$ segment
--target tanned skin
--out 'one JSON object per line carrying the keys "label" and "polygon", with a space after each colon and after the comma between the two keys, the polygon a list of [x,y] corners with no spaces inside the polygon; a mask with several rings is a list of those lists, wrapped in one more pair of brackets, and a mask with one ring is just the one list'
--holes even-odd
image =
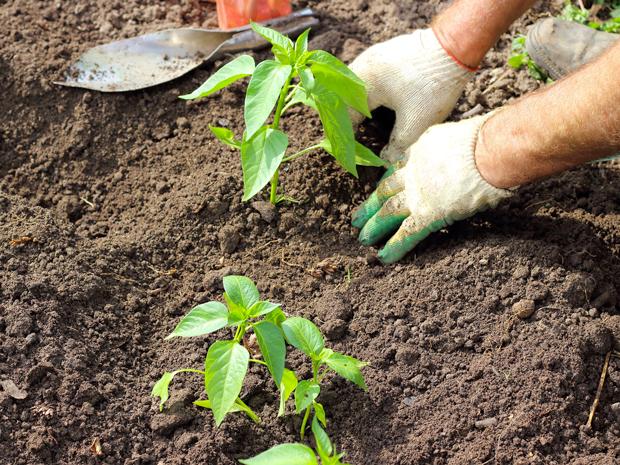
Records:
{"label": "tanned skin", "polygon": [[[617,43],[596,60],[563,79],[500,109],[482,126],[475,151],[475,160],[481,176],[497,188],[511,188],[555,174],[583,163],[620,152],[620,107],[609,103],[620,101],[620,86],[617,79],[620,74],[620,43]],[[488,51],[515,20],[534,4],[534,0],[457,0],[433,21],[432,27],[443,47],[458,61],[470,68],[476,68]]]}

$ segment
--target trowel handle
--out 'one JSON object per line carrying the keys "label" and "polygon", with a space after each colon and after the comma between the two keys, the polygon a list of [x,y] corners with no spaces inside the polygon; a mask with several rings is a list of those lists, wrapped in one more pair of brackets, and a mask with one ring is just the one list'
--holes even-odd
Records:
{"label": "trowel handle", "polygon": [[[306,29],[315,26],[319,24],[319,20],[313,16],[314,12],[309,8],[305,8],[290,15],[261,23],[262,24],[272,28],[283,34],[294,38]],[[230,39],[223,43],[220,52],[225,52],[232,53],[244,50],[256,49],[264,47],[268,45],[267,41],[250,29],[246,29],[233,35]]]}

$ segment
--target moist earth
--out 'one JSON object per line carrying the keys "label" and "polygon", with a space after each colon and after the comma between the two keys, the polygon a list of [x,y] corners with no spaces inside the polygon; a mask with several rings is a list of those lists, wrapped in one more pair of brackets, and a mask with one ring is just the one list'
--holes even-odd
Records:
{"label": "moist earth", "polygon": [[[165,86],[123,94],[105,94],[55,86],[68,65],[90,46],[171,26],[214,26],[213,5],[196,1],[46,2],[31,0],[0,0],[0,232],[0,463],[19,465],[50,464],[234,464],[277,443],[298,441],[296,416],[275,417],[277,393],[264,370],[252,367],[241,397],[264,419],[260,425],[233,414],[216,430],[211,414],[190,404],[203,393],[199,376],[176,377],[168,410],[160,413],[149,389],[165,369],[201,366],[212,337],[163,342],[181,315],[200,302],[221,298],[221,277],[235,272],[255,279],[264,298],[282,303],[286,312],[311,318],[325,331],[330,347],[367,361],[367,393],[340,379],[330,379],[320,397],[328,412],[328,431],[351,464],[617,464],[620,459],[620,359],[612,358],[591,429],[585,426],[607,352],[620,342],[620,168],[611,163],[586,166],[521,189],[498,208],[434,234],[398,265],[382,266],[375,258],[376,250],[358,245],[350,213],[371,191],[381,173],[376,169],[363,169],[359,180],[345,174],[326,154],[309,156],[291,163],[281,175],[283,191],[299,201],[272,209],[263,197],[243,204],[239,155],[218,143],[207,129],[210,123],[241,131],[244,82],[236,84],[205,101],[187,103],[176,98],[200,85],[229,55]],[[311,6],[321,15],[321,25],[313,33],[311,47],[326,49],[348,62],[371,44],[425,25],[447,2],[337,0],[292,2],[296,8]],[[524,72],[506,68],[511,39],[540,17],[558,12],[562,2],[543,2],[505,34],[469,84],[451,119],[488,111],[540,86]],[[320,138],[319,120],[309,111],[295,110],[284,123],[295,150]],[[387,139],[390,116],[379,112],[374,122],[361,127],[360,139],[378,152]],[[293,352],[291,366],[307,373],[310,368]]]}

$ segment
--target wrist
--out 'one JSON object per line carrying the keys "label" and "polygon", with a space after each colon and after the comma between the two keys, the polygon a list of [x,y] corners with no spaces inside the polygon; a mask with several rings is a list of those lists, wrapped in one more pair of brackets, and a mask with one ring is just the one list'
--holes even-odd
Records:
{"label": "wrist", "polygon": [[476,72],[485,54],[475,49],[466,41],[459,40],[440,19],[432,24],[430,28],[433,32],[439,43],[448,56],[459,66],[471,72]]}

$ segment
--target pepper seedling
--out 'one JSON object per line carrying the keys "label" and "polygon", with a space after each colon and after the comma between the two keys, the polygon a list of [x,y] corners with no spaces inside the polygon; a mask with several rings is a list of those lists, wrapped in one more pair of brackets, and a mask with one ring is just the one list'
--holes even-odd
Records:
{"label": "pepper seedling", "polygon": [[[327,418],[323,405],[317,401],[321,391],[321,383],[329,373],[335,373],[352,382],[364,390],[367,389],[361,370],[367,363],[325,347],[324,337],[318,327],[308,319],[297,317],[287,318],[279,304],[261,300],[256,286],[249,278],[241,276],[227,276],[223,278],[225,304],[214,300],[197,306],[181,319],[171,334],[165,338],[204,336],[227,327],[234,331],[232,340],[219,340],[210,345],[205,361],[205,370],[184,368],[164,373],[154,386],[150,395],[160,398],[159,407],[162,411],[169,397],[169,386],[176,374],[187,372],[203,375],[207,399],[197,400],[193,404],[212,410],[217,427],[230,412],[243,412],[256,422],[261,420],[239,397],[250,361],[266,366],[280,392],[278,416],[284,415],[287,401],[294,392],[295,412],[299,414],[303,413],[300,435],[303,441],[310,416],[313,412],[311,428],[316,444],[316,452],[304,444],[282,444],[242,462],[251,465],[271,464],[306,465],[317,464],[317,454],[323,465],[344,465],[340,460],[344,454],[337,453],[326,432]],[[313,378],[299,381],[293,370],[285,368],[287,343],[310,357]],[[255,333],[260,351],[251,347],[255,358],[251,358],[246,336],[250,331]],[[299,455],[297,461],[290,461],[295,454]]]}
{"label": "pepper seedling", "polygon": [[[251,76],[245,96],[244,111],[245,129],[240,140],[229,128],[209,126],[215,137],[224,144],[241,152],[241,162],[243,174],[243,200],[247,201],[261,191],[270,182],[270,200],[273,205],[292,198],[278,193],[278,184],[281,165],[294,160],[314,150],[322,149],[333,156],[344,169],[357,177],[357,165],[374,166],[384,166],[384,162],[370,150],[355,140],[349,107],[370,118],[365,85],[347,66],[334,56],[322,50],[308,50],[309,29],[303,32],[294,43],[287,37],[274,30],[252,23],[253,30],[272,44],[273,60],[266,60],[256,65],[254,59],[248,55],[239,56],[218,70],[203,84],[191,93],[180,97],[184,99],[197,99],[206,97],[240,79]],[[298,104],[304,104],[317,111],[325,134],[324,139],[295,153],[287,154],[289,138],[281,129],[281,119],[290,108]],[[273,112],[273,120],[267,122]]]}
{"label": "pepper seedling", "polygon": [[[203,336],[227,327],[234,329],[233,340],[221,340],[214,343],[209,347],[205,361],[205,370],[186,368],[164,373],[154,386],[151,395],[160,398],[160,411],[169,397],[169,386],[175,375],[184,372],[201,374],[204,378],[204,385],[208,399],[194,401],[195,405],[212,410],[216,424],[218,427],[228,413],[240,411],[245,413],[256,422],[260,421],[258,417],[239,397],[250,361],[267,366],[278,387],[282,382],[286,352],[285,341],[281,329],[275,324],[286,318],[279,305],[268,301],[261,301],[259,293],[255,285],[249,278],[241,276],[227,276],[223,278],[225,306],[222,302],[212,301],[196,306],[182,318],[172,333],[166,338]],[[244,337],[250,328],[255,334],[264,360],[251,359],[250,354],[244,343]]]}

